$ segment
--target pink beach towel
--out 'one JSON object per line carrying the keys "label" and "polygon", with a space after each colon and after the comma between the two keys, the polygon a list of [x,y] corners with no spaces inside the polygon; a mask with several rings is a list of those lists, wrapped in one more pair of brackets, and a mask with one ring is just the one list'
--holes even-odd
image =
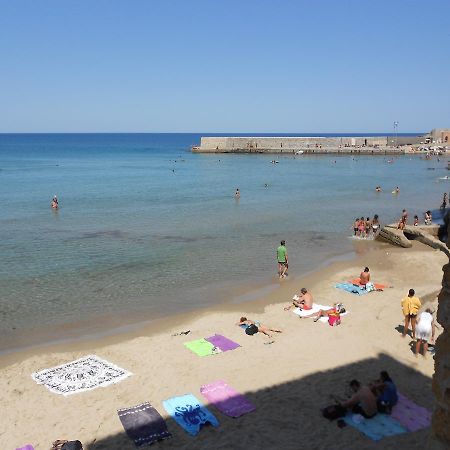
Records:
{"label": "pink beach towel", "polygon": [[418,405],[400,393],[398,393],[398,401],[392,411],[391,417],[395,419],[405,427],[409,431],[414,432],[430,426],[431,422],[431,412],[425,408]]}
{"label": "pink beach towel", "polygon": [[29,444],[25,445],[26,446],[20,448],[16,448],[16,450],[34,450],[34,447],[30,444]]}
{"label": "pink beach towel", "polygon": [[218,381],[213,383],[201,386],[200,391],[203,396],[220,411],[224,414],[231,417],[239,417],[256,409],[254,405],[244,396],[236,391],[225,382],[223,381]]}

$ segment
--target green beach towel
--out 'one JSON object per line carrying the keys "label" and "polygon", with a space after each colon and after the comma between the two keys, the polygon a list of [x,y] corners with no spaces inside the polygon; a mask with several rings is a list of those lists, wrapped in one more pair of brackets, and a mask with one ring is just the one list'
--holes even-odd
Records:
{"label": "green beach towel", "polygon": [[222,352],[218,348],[203,338],[200,339],[184,343],[185,348],[186,347],[199,356],[207,356]]}

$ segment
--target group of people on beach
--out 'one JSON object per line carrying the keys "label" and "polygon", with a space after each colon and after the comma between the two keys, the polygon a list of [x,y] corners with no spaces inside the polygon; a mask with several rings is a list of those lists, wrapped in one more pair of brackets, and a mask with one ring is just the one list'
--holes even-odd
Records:
{"label": "group of people on beach", "polygon": [[367,238],[374,237],[379,233],[380,227],[379,217],[376,213],[371,221],[370,216],[365,219],[363,215],[361,218],[356,218],[353,224],[353,231],[355,237],[363,238]]}

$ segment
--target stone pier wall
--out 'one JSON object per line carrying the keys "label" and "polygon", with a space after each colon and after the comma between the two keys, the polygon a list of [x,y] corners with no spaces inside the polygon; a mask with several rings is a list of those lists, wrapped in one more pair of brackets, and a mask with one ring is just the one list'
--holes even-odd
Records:
{"label": "stone pier wall", "polygon": [[[194,152],[205,153],[286,153],[291,154],[301,150],[307,153],[352,153],[356,151],[359,153],[371,153],[378,152],[383,153],[387,152],[392,153],[404,153],[404,149],[396,149],[390,142],[388,136],[381,137],[202,137],[200,146],[192,148]],[[412,145],[418,138],[412,137],[408,139]]]}
{"label": "stone pier wall", "polygon": [[[443,266],[443,274],[442,289],[438,298],[439,304],[437,318],[438,323],[443,327],[443,332],[437,340],[435,348],[435,373],[433,377],[433,391],[436,403],[432,421],[432,433],[428,448],[435,450],[442,450],[450,448],[450,263]],[[450,236],[450,218],[449,212],[444,219]],[[450,237],[447,241],[447,247],[450,247]]]}

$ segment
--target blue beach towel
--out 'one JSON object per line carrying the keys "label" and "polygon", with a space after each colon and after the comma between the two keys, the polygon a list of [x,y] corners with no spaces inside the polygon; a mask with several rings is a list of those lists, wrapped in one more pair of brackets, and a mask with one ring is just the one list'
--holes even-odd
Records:
{"label": "blue beach towel", "polygon": [[338,289],[339,289],[358,295],[364,295],[368,293],[369,291],[358,286],[354,285],[351,283],[345,282],[347,283],[338,283],[334,286]]}
{"label": "blue beach towel", "polygon": [[167,400],[163,401],[163,405],[167,412],[186,432],[193,436],[197,435],[203,425],[209,423],[215,427],[219,426],[219,423],[215,416],[194,396],[190,393],[185,395],[171,398]]}
{"label": "blue beach towel", "polygon": [[348,413],[344,418],[345,422],[358,430],[374,441],[378,441],[385,437],[406,433],[409,431],[400,424],[397,420],[386,414],[377,414],[373,419],[366,419],[359,415],[356,415],[363,420],[359,423],[355,422],[353,419],[354,414]]}

